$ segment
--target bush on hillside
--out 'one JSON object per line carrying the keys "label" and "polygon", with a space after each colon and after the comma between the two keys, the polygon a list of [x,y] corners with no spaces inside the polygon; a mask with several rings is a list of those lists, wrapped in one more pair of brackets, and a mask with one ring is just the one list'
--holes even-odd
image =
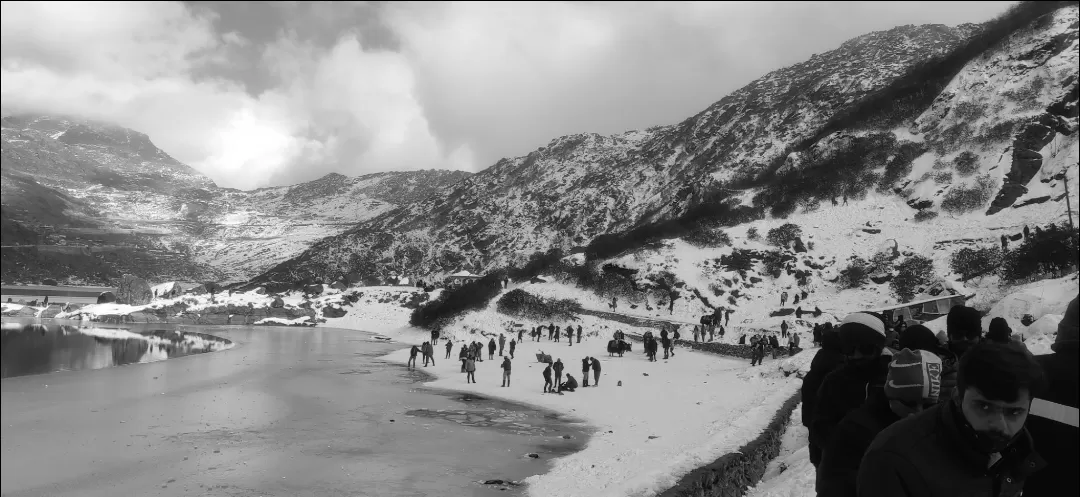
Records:
{"label": "bush on hillside", "polygon": [[514,267],[507,269],[507,275],[515,281],[526,281],[530,280],[534,277],[554,272],[558,272],[562,269],[564,253],[559,248],[553,248],[545,252],[539,251],[533,253],[526,264],[520,268]]}
{"label": "bush on hillside", "polygon": [[990,200],[996,185],[994,180],[987,174],[977,177],[976,184],[971,186],[955,185],[946,193],[942,200],[941,207],[944,211],[955,215],[969,212],[980,209]]}
{"label": "bush on hillside", "polygon": [[843,268],[839,273],[839,278],[837,282],[842,288],[857,288],[862,286],[867,280],[870,273],[868,264],[865,259],[856,256],[852,258],[847,267]]}
{"label": "bush on hillside", "polygon": [[759,209],[742,205],[732,200],[708,200],[689,209],[680,218],[645,224],[621,233],[600,235],[593,239],[584,250],[588,260],[595,260],[611,258],[633,250],[637,250],[649,244],[664,239],[683,237],[700,226],[717,227],[730,226],[754,220],[760,217]]}
{"label": "bush on hillside", "polygon": [[746,236],[748,240],[753,241],[760,241],[760,235],[756,227],[751,227],[747,230],[747,234]]}
{"label": "bush on hillside", "polygon": [[803,235],[800,227],[793,223],[786,223],[776,228],[770,229],[766,237],[766,241],[772,245],[781,248],[787,248],[789,244],[793,243]]}
{"label": "bush on hillside", "polygon": [[962,248],[953,254],[950,259],[950,267],[955,273],[960,275],[963,281],[979,276],[992,273],[1000,268],[1003,255],[1000,247],[994,246],[974,249],[967,247]]}
{"label": "bush on hillside", "polygon": [[794,257],[779,251],[769,251],[764,253],[762,260],[766,274],[768,274],[776,278],[780,276],[787,267],[789,261],[794,261]]}
{"label": "bush on hillside", "polygon": [[937,211],[929,210],[919,210],[914,216],[914,222],[921,222],[931,220],[935,218],[939,215]]}
{"label": "bush on hillside", "polygon": [[1009,281],[1017,281],[1045,273],[1059,275],[1077,265],[1080,246],[1080,232],[1070,231],[1067,227],[1051,224],[1045,229],[1032,233],[1018,246],[1003,254],[1002,275]]}
{"label": "bush on hillside", "polygon": [[551,320],[572,319],[581,309],[580,304],[570,299],[550,299],[534,295],[520,289],[516,289],[508,292],[499,299],[496,304],[497,311],[508,315],[537,320]]}
{"label": "bush on hillside", "polygon": [[878,184],[878,190],[883,193],[889,190],[894,183],[910,174],[912,170],[912,164],[914,160],[926,152],[926,146],[920,143],[914,143],[906,142],[900,144],[895,154],[887,163],[884,174]]}
{"label": "bush on hillside", "polygon": [[727,233],[718,228],[714,228],[699,226],[689,232],[684,238],[686,242],[696,247],[703,248],[713,248],[731,245],[731,238]]}
{"label": "bush on hillside", "polygon": [[909,302],[914,296],[917,288],[931,284],[935,280],[935,276],[932,259],[918,255],[913,255],[897,265],[897,274],[889,283],[892,290],[902,302]]}
{"label": "bush on hillside", "polygon": [[962,177],[969,177],[978,171],[979,167],[977,155],[969,151],[963,151],[953,159],[956,172]]}
{"label": "bush on hillside", "polygon": [[724,255],[720,257],[720,264],[730,271],[748,271],[752,269],[755,261],[763,258],[756,252],[751,250],[735,248],[730,255]]}
{"label": "bush on hillside", "polygon": [[456,288],[444,290],[438,299],[424,304],[413,311],[410,317],[410,325],[420,327],[430,327],[447,321],[469,310],[477,310],[485,308],[496,295],[501,291],[500,277],[494,274],[489,274],[480,279],[468,282]]}

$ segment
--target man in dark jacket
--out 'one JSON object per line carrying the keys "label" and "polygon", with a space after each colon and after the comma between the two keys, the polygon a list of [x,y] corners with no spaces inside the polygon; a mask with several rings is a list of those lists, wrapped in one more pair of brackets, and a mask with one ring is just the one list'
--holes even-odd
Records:
{"label": "man in dark jacket", "polygon": [[811,445],[823,449],[827,444],[834,428],[848,413],[863,404],[869,390],[883,384],[887,371],[889,356],[882,355],[885,339],[884,323],[876,316],[866,313],[854,313],[846,317],[837,331],[845,358],[844,364],[826,376],[817,392],[812,420],[809,429],[809,441]]}
{"label": "man in dark jacket", "polygon": [[582,387],[589,387],[589,371],[591,367],[591,360],[589,357],[585,357],[582,361],[582,378],[583,376]]}
{"label": "man in dark jacket", "polygon": [[981,315],[976,309],[962,305],[958,305],[951,308],[946,320],[946,332],[948,339],[946,346],[939,354],[943,359],[942,389],[941,402],[950,399],[956,386],[959,359],[972,347],[980,341],[982,336],[982,326]]}
{"label": "man in dark jacket", "polygon": [[504,356],[504,360],[501,365],[501,369],[503,370],[503,378],[502,387],[509,387],[510,385],[511,369],[512,367],[510,358]]}
{"label": "man in dark jacket", "polygon": [[1035,357],[1047,376],[1048,384],[1046,391],[1033,402],[1027,428],[1040,452],[1048,464],[1047,468],[1033,475],[1025,486],[1024,497],[1080,495],[1076,470],[1080,466],[1078,440],[1080,436],[1077,423],[1078,415],[1078,373],[1080,318],[1078,314],[1078,299],[1074,298],[1067,308],[1063,320],[1059,323],[1057,336],[1052,348],[1054,353]]}
{"label": "man in dark jacket", "polygon": [[861,459],[877,434],[898,420],[916,413],[937,403],[940,387],[941,360],[931,352],[904,350],[896,354],[890,366],[886,383],[883,389],[872,388],[865,403],[844,417],[838,425],[823,452],[821,461],[817,468],[816,486],[817,494],[823,497],[855,497],[857,477]]}
{"label": "man in dark jacket", "polygon": [[1045,381],[1041,368],[1030,353],[1020,344],[982,343],[968,350],[960,361],[957,387],[954,397],[921,413],[896,422],[878,435],[863,457],[857,479],[858,496],[863,497],[939,497],[972,496],[1020,497],[1028,475],[1045,468],[1045,463],[1035,450],[1032,438],[1024,427],[1032,398],[1041,394]]}
{"label": "man in dark jacket", "polygon": [[593,357],[591,361],[591,366],[593,371],[594,379],[593,385],[594,387],[598,386],[598,383],[601,371],[601,366],[599,360]]}
{"label": "man in dark jacket", "polygon": [[489,360],[493,360],[494,359],[494,355],[497,347],[496,342],[494,338],[491,338],[488,344]]}
{"label": "man in dark jacket", "polygon": [[514,357],[517,342],[513,339],[511,339],[509,343],[509,355],[512,360]]}
{"label": "man in dark jacket", "polygon": [[555,381],[556,389],[562,382],[562,375],[564,368],[561,358],[556,360],[552,367],[554,372]]}
{"label": "man in dark jacket", "polygon": [[542,373],[545,380],[544,389],[544,393],[549,393],[554,391],[553,387],[552,370],[552,366],[549,362],[546,367]]}

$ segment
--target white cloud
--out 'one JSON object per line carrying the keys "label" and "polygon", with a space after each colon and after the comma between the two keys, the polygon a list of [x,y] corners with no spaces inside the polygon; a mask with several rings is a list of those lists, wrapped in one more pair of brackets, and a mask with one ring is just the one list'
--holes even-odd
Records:
{"label": "white cloud", "polygon": [[[520,156],[560,135],[588,131],[609,133],[680,121],[765,72],[834,48],[849,37],[906,23],[981,21],[1004,9],[1006,2],[818,3],[697,2],[601,3],[390,3],[373,24],[391,31],[401,51],[372,50],[363,46],[357,27],[345,28],[328,47],[295,34],[310,31],[283,24],[275,41],[261,46],[241,28],[218,32],[218,18],[204,9],[195,12],[178,3],[52,3],[6,2],[2,4],[2,97],[4,109],[73,114],[108,120],[148,133],[160,147],[226,186],[248,188],[308,180],[333,171],[356,175],[374,171],[428,168],[483,169],[501,157]],[[270,78],[266,90],[250,95],[242,84],[222,77],[224,65],[263,68]],[[329,4],[320,4],[313,18],[328,26],[335,13]]]}

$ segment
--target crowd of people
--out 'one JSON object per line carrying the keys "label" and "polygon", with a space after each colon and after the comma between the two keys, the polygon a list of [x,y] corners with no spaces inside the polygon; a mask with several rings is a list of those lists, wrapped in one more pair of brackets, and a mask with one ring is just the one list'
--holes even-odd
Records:
{"label": "crowd of people", "polygon": [[943,340],[922,325],[888,328],[882,318],[872,313],[851,313],[836,329],[822,328],[819,349],[802,384],[802,424],[809,429],[809,457],[816,470],[816,491],[821,497],[905,497],[974,495],[1019,497],[1080,495],[1074,472],[1078,461],[1077,403],[1078,302],[1075,298],[1068,306],[1049,355],[1035,357],[1013,336],[1004,318],[993,318],[989,332],[984,334],[979,311],[959,304],[949,311]]}

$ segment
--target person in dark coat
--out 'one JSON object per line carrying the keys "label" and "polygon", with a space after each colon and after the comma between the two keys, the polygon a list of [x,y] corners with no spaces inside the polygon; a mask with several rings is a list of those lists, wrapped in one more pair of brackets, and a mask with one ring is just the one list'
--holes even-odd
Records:
{"label": "person in dark coat", "polygon": [[509,342],[509,356],[512,360],[514,357],[517,342],[513,339]]}
{"label": "person in dark coat", "polygon": [[493,360],[494,359],[494,355],[497,347],[496,342],[494,338],[491,338],[488,344],[489,360]]}
{"label": "person in dark coat", "polygon": [[591,360],[591,365],[593,373],[593,380],[594,378],[593,386],[596,387],[598,386],[599,379],[601,372],[601,367],[600,362],[597,358],[593,357]]}
{"label": "person in dark coat", "polygon": [[1077,425],[1078,387],[1080,356],[1080,317],[1078,309],[1078,299],[1074,298],[1070,303],[1058,328],[1055,343],[1051,346],[1053,353],[1035,357],[1047,376],[1048,385],[1044,393],[1033,402],[1027,426],[1036,446],[1047,462],[1047,468],[1031,475],[1024,489],[1024,497],[1080,495],[1076,470],[1080,466],[1078,441],[1080,437],[1080,429]]}
{"label": "person in dark coat", "polygon": [[1005,318],[1001,317],[994,317],[991,321],[985,339],[991,341],[1001,343],[1005,343],[1009,341],[1012,333],[1012,331]]}
{"label": "person in dark coat", "polygon": [[503,370],[503,378],[502,387],[510,387],[511,365],[511,361],[509,357],[504,357],[504,360],[501,365],[501,369]]}
{"label": "person in dark coat", "polygon": [[435,329],[431,331],[431,342],[433,346],[436,344],[440,336],[440,331],[437,329]]}
{"label": "person in dark coat", "polygon": [[898,347],[901,349],[920,350],[932,352],[941,356],[941,346],[933,332],[923,325],[914,325],[904,329],[900,337]]}
{"label": "person in dark coat", "polygon": [[789,327],[786,321],[787,320],[782,320],[781,329],[782,335],[786,337]]}
{"label": "person in dark coat", "polygon": [[542,373],[545,380],[544,388],[543,393],[548,393],[553,392],[552,367],[552,363],[548,363]]}
{"label": "person in dark coat", "polygon": [[561,385],[562,381],[562,374],[564,369],[565,368],[559,357],[552,366],[554,374],[555,385]]}
{"label": "person in dark coat", "polygon": [[1043,469],[1047,464],[1037,452],[1032,437],[1025,427],[1032,398],[1041,394],[1045,381],[1041,367],[1023,345],[1015,343],[1002,344],[986,342],[972,348],[960,358],[957,388],[953,397],[913,416],[900,420],[884,430],[876,437],[863,457],[857,478],[857,496],[862,497],[882,497],[1027,496],[1024,487],[1029,476]]}
{"label": "person in dark coat", "polygon": [[504,355],[503,354],[505,347],[506,342],[506,338],[504,334],[500,333],[498,341],[498,353],[500,357]]}
{"label": "person in dark coat", "polygon": [[770,334],[768,338],[769,342],[769,346],[772,350],[772,358],[776,359],[778,354],[780,350],[780,344],[779,340],[775,334]]}
{"label": "person in dark coat", "polygon": [[819,323],[815,323],[812,330],[812,339],[813,345],[818,346],[821,342],[821,327]]}
{"label": "person in dark coat", "polygon": [[566,329],[566,334],[568,345],[568,346],[572,346],[574,342],[574,329],[572,325],[568,325]]}
{"label": "person in dark coat", "polygon": [[664,352],[664,360],[668,359],[671,351],[672,343],[671,339],[667,336],[666,331],[662,335],[661,342]]}
{"label": "person in dark coat", "polygon": [[548,329],[548,337],[549,341],[553,340],[553,338],[556,328],[554,324],[550,322]]}
{"label": "person in dark coat", "polygon": [[560,384],[559,389],[560,392],[566,390],[564,391],[574,392],[578,386],[576,379],[571,375],[567,374],[566,382]]}
{"label": "person in dark coat", "polygon": [[589,357],[585,357],[582,361],[582,378],[583,376],[582,385],[583,388],[589,386],[589,371],[591,367],[591,360]]}
{"label": "person in dark coat", "polygon": [[940,387],[940,358],[930,352],[905,350],[896,354],[890,366],[885,389],[871,389],[865,402],[858,408],[846,415],[838,425],[823,452],[821,461],[817,467],[816,488],[818,495],[833,497],[855,497],[858,471],[863,455],[878,433],[900,419],[917,413],[937,403]]}
{"label": "person in dark coat", "polygon": [[950,398],[956,385],[959,360],[969,349],[980,342],[982,337],[982,321],[980,313],[974,308],[958,305],[951,308],[946,319],[946,330],[947,342],[940,354],[943,360],[942,387],[942,402]]}
{"label": "person in dark coat", "polygon": [[768,345],[768,340],[764,337],[757,335],[751,338],[752,357],[751,366],[762,364],[765,353],[765,350]]}
{"label": "person in dark coat", "polygon": [[461,372],[464,373],[466,372],[466,360],[471,357],[472,349],[468,345],[463,343],[461,349],[459,353],[459,359],[462,363]]}
{"label": "person in dark coat", "polygon": [[417,357],[420,352],[420,348],[414,344],[410,349],[410,355],[409,359],[407,363],[407,367],[415,368],[416,362]]}
{"label": "person in dark coat", "polygon": [[582,338],[583,330],[582,326],[578,324],[576,332],[576,339],[577,343],[580,343]]}
{"label": "person in dark coat", "polygon": [[522,328],[518,330],[518,335],[517,340],[518,342],[522,342],[523,340],[524,328]]}
{"label": "person in dark coat", "polygon": [[725,309],[725,326],[729,325],[730,317],[732,313],[731,309],[727,309],[726,311]]}
{"label": "person in dark coat", "polygon": [[421,347],[421,352],[424,358],[424,367],[428,367],[429,360],[432,366],[435,366],[433,346],[430,342],[425,342]]}
{"label": "person in dark coat", "polygon": [[554,342],[557,343],[560,341],[561,333],[561,327],[555,325],[553,334],[554,338]]}
{"label": "person in dark coat", "polygon": [[[844,357],[841,346],[839,336],[836,332],[823,332],[821,339],[821,347],[815,355],[811,363],[810,369],[803,379],[801,388],[802,410],[802,423],[804,427],[811,428],[817,400],[817,393],[824,379],[828,374],[837,369],[844,363]],[[809,459],[816,466],[820,462],[823,448],[811,442],[809,446]]]}
{"label": "person in dark coat", "polygon": [[883,356],[885,337],[884,323],[875,316],[867,313],[854,313],[846,317],[837,331],[844,356],[844,363],[824,378],[817,392],[813,416],[809,430],[809,441],[811,445],[823,449],[827,444],[835,427],[846,415],[864,402],[870,388],[880,388],[884,383],[889,360],[889,356]]}
{"label": "person in dark coat", "polygon": [[476,367],[475,360],[471,357],[466,359],[465,364],[466,373],[467,379],[467,383],[476,383],[475,376]]}
{"label": "person in dark coat", "polygon": [[801,319],[802,317],[803,311],[800,305],[796,310],[795,313],[797,319]]}
{"label": "person in dark coat", "polygon": [[448,339],[447,339],[445,344],[446,354],[445,359],[450,359],[452,351],[452,341]]}

